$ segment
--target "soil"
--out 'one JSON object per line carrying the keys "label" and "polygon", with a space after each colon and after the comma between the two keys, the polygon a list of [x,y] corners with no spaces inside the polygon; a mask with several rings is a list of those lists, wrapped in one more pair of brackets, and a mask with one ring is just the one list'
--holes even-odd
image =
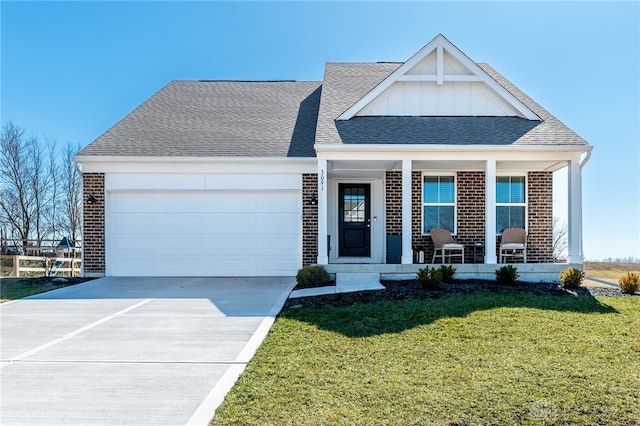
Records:
{"label": "soil", "polygon": [[493,281],[470,279],[472,280],[456,280],[452,283],[443,283],[441,288],[437,290],[423,290],[417,280],[399,281],[380,281],[386,290],[379,290],[344,293],[288,299],[285,304],[283,310],[291,308],[320,308],[326,306],[346,306],[358,303],[368,303],[387,300],[422,299],[438,298],[454,294],[467,294],[485,291],[497,293],[519,293],[526,292],[538,295],[550,295],[563,297],[570,296],[607,296],[628,297],[632,296],[622,293],[618,288],[610,287],[590,287],[582,286],[576,289],[564,289],[560,285],[552,283],[519,283],[513,286],[500,285]]}

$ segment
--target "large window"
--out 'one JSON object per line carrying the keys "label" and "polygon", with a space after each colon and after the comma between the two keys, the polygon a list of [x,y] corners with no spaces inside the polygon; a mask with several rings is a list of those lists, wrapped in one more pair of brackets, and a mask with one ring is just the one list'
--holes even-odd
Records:
{"label": "large window", "polygon": [[455,234],[455,212],[456,206],[455,202],[456,198],[455,193],[455,180],[454,176],[424,176],[423,181],[423,233],[427,234],[431,229],[438,228],[446,229]]}
{"label": "large window", "polygon": [[521,228],[525,229],[526,217],[526,188],[524,176],[498,176],[496,179],[496,232],[500,233],[507,228]]}

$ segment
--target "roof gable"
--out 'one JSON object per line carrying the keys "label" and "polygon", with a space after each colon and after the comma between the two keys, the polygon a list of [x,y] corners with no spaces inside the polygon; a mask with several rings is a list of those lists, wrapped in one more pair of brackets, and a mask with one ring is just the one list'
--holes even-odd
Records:
{"label": "roof gable", "polygon": [[348,120],[357,116],[508,116],[540,121],[538,116],[442,35],[438,35],[429,43],[407,61],[401,65],[339,116],[337,120]]}

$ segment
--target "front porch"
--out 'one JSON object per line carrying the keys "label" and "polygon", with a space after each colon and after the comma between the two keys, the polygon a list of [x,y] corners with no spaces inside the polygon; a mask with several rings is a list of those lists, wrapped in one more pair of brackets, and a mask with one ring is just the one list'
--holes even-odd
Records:
{"label": "front porch", "polygon": [[[420,268],[432,261],[433,245],[428,230],[438,226],[430,226],[425,217],[430,206],[425,197],[425,183],[434,177],[449,176],[448,184],[453,188],[452,198],[449,202],[450,228],[457,241],[466,247],[464,263],[455,264],[459,278],[478,278],[493,279],[497,268],[501,229],[514,226],[503,226],[500,182],[507,178],[518,182],[517,190],[523,199],[506,207],[520,209],[520,222],[515,226],[526,229],[528,236],[527,263],[516,265],[523,281],[557,281],[559,272],[570,266],[582,268],[581,168],[583,159],[573,151],[561,151],[550,154],[524,151],[515,153],[485,152],[462,153],[453,151],[388,152],[380,147],[365,154],[358,149],[351,152],[349,147],[329,156],[318,150],[318,174],[308,174],[303,177],[303,263],[323,265],[331,272],[374,272],[382,274],[414,274]],[[569,210],[568,263],[555,264],[553,254],[553,171],[565,167],[569,169],[568,202]],[[349,215],[361,217],[370,246],[366,255],[354,256],[345,251],[343,225],[348,209],[360,204],[365,198],[369,206]],[[360,185],[366,188],[366,197],[347,208],[343,188]],[[471,250],[475,246],[481,246],[481,254]]]}

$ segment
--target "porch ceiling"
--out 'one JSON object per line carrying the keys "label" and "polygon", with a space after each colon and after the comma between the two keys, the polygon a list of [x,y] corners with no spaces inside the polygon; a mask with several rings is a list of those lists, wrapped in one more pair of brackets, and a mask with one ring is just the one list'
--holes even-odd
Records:
{"label": "porch ceiling", "polygon": [[[402,160],[330,160],[328,163],[329,177],[370,177],[374,174],[378,174],[387,170],[402,170]],[[413,160],[413,169],[423,171],[454,171],[458,170],[471,171],[483,171],[485,168],[485,162],[481,160]],[[498,172],[503,171],[555,171],[567,166],[567,162],[554,160],[522,161],[497,161],[496,166]]]}

